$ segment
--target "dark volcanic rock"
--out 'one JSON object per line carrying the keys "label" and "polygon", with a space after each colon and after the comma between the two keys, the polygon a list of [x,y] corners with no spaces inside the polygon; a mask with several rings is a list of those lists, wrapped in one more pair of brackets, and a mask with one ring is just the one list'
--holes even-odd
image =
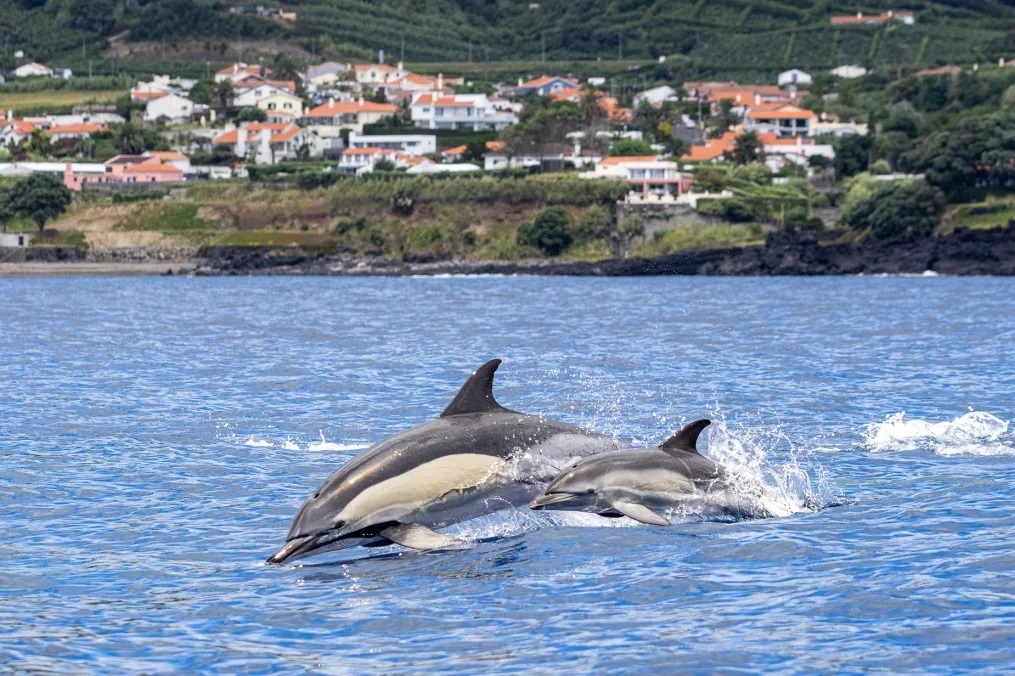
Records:
{"label": "dark volcanic rock", "polygon": [[210,247],[200,250],[195,273],[208,275],[241,274],[375,275],[380,276],[452,274],[507,274],[620,276],[675,275],[803,275],[918,274],[930,271],[951,275],[1015,275],[1015,227],[989,230],[958,230],[944,237],[921,237],[905,236],[888,241],[866,240],[858,244],[833,243],[808,233],[781,231],[770,234],[764,246],[692,251],[649,259],[628,258],[589,263],[545,260],[517,262],[456,260],[408,256],[402,259],[307,253],[297,248]]}

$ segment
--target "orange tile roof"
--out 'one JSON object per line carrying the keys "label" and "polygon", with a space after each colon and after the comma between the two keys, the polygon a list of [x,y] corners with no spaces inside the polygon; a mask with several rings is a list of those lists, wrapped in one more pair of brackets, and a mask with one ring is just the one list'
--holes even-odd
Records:
{"label": "orange tile roof", "polygon": [[657,157],[653,155],[651,156],[614,156],[605,158],[599,163],[602,165],[614,165],[629,162],[651,162],[656,161]]}
{"label": "orange tile roof", "polygon": [[56,125],[49,128],[48,133],[53,134],[92,133],[107,131],[107,128],[104,126],[86,123],[78,124]]}
{"label": "orange tile roof", "polygon": [[366,101],[362,102],[354,101],[352,102],[328,102],[314,108],[304,114],[304,117],[319,117],[323,118],[332,117],[343,114],[366,112],[394,114],[397,110],[397,106],[390,104],[382,104]]}
{"label": "orange tile roof", "polygon": [[768,106],[752,106],[747,113],[748,118],[759,120],[762,119],[811,119],[816,117],[815,112],[790,105],[781,105],[776,107]]}
{"label": "orange tile roof", "polygon": [[302,132],[302,128],[293,125],[293,127],[276,133],[271,134],[270,143],[278,143],[290,140],[298,135]]}
{"label": "orange tile roof", "polygon": [[484,145],[488,151],[499,152],[504,150],[506,146],[505,142],[497,141],[489,141]]}
{"label": "orange tile roof", "polygon": [[36,126],[29,122],[22,120],[14,119],[12,123],[12,127],[15,132],[21,134],[29,134],[35,130]]}
{"label": "orange tile roof", "polygon": [[[467,149],[467,145],[462,145],[447,149],[444,152],[445,155],[460,155],[465,153]],[[488,147],[491,142],[487,142],[487,147]]]}
{"label": "orange tile roof", "polygon": [[151,151],[150,155],[164,161],[176,161],[185,160],[188,158],[183,154],[176,151]]}
{"label": "orange tile roof", "polygon": [[132,90],[130,95],[133,100],[153,100],[162,98],[168,95],[169,92],[153,90],[148,91]]}
{"label": "orange tile roof", "polygon": [[571,87],[578,88],[579,86],[574,80],[558,76],[542,76],[540,77],[521,84],[520,88],[538,88],[556,80],[562,80],[570,84]]}

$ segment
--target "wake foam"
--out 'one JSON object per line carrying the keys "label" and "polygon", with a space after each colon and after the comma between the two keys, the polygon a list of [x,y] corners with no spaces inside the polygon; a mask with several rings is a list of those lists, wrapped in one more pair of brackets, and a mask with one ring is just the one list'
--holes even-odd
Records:
{"label": "wake foam", "polygon": [[343,451],[360,450],[370,447],[366,444],[348,444],[328,442],[323,435],[323,431],[319,431],[321,439],[320,443],[316,442],[310,443],[306,448],[307,451]]}
{"label": "wake foam", "polygon": [[933,422],[917,419],[906,419],[904,411],[887,417],[883,422],[868,424],[865,435],[865,447],[872,452],[899,452],[919,450],[930,450],[940,455],[975,455],[984,456],[1015,455],[1015,440],[1009,432],[1009,423],[987,412],[972,411],[949,421]]}
{"label": "wake foam", "polygon": [[[731,430],[723,420],[712,425],[707,455],[729,471],[728,486],[723,490],[711,492],[683,506],[675,512],[691,519],[696,515],[721,519],[786,517],[794,514],[816,511],[834,502],[826,474],[821,466],[811,461],[810,453],[797,448],[788,437],[778,429]],[[780,446],[787,448],[783,454],[775,451]]]}

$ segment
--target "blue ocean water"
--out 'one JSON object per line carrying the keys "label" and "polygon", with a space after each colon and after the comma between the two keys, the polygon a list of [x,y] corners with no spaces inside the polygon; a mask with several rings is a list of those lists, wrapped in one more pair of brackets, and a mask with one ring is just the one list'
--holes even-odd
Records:
{"label": "blue ocean water", "polygon": [[[1012,670],[1015,640],[1015,446],[1015,280],[926,278],[612,279],[482,278],[357,279],[327,278],[0,279],[0,669],[45,672],[273,671],[338,673],[455,671],[494,673],[620,670],[915,671]],[[464,551],[349,550],[274,568],[261,562],[281,544],[298,504],[355,450],[437,415],[476,365],[501,356],[496,395],[509,408],[548,415],[649,445],[698,416],[713,418],[704,452],[765,481],[764,501],[782,516],[723,524],[693,517],[661,529],[587,515],[545,515],[519,508],[455,527],[472,545]]]}

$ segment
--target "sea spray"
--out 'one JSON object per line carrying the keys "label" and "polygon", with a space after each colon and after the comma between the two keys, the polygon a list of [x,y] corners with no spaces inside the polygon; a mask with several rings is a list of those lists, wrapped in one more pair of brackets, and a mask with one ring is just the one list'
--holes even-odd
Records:
{"label": "sea spray", "polygon": [[1009,432],[1009,422],[983,411],[971,411],[950,421],[934,422],[913,418],[907,419],[904,411],[887,416],[883,422],[867,424],[864,440],[865,447],[872,452],[899,452],[929,450],[941,455],[1015,455],[1015,440]]}

